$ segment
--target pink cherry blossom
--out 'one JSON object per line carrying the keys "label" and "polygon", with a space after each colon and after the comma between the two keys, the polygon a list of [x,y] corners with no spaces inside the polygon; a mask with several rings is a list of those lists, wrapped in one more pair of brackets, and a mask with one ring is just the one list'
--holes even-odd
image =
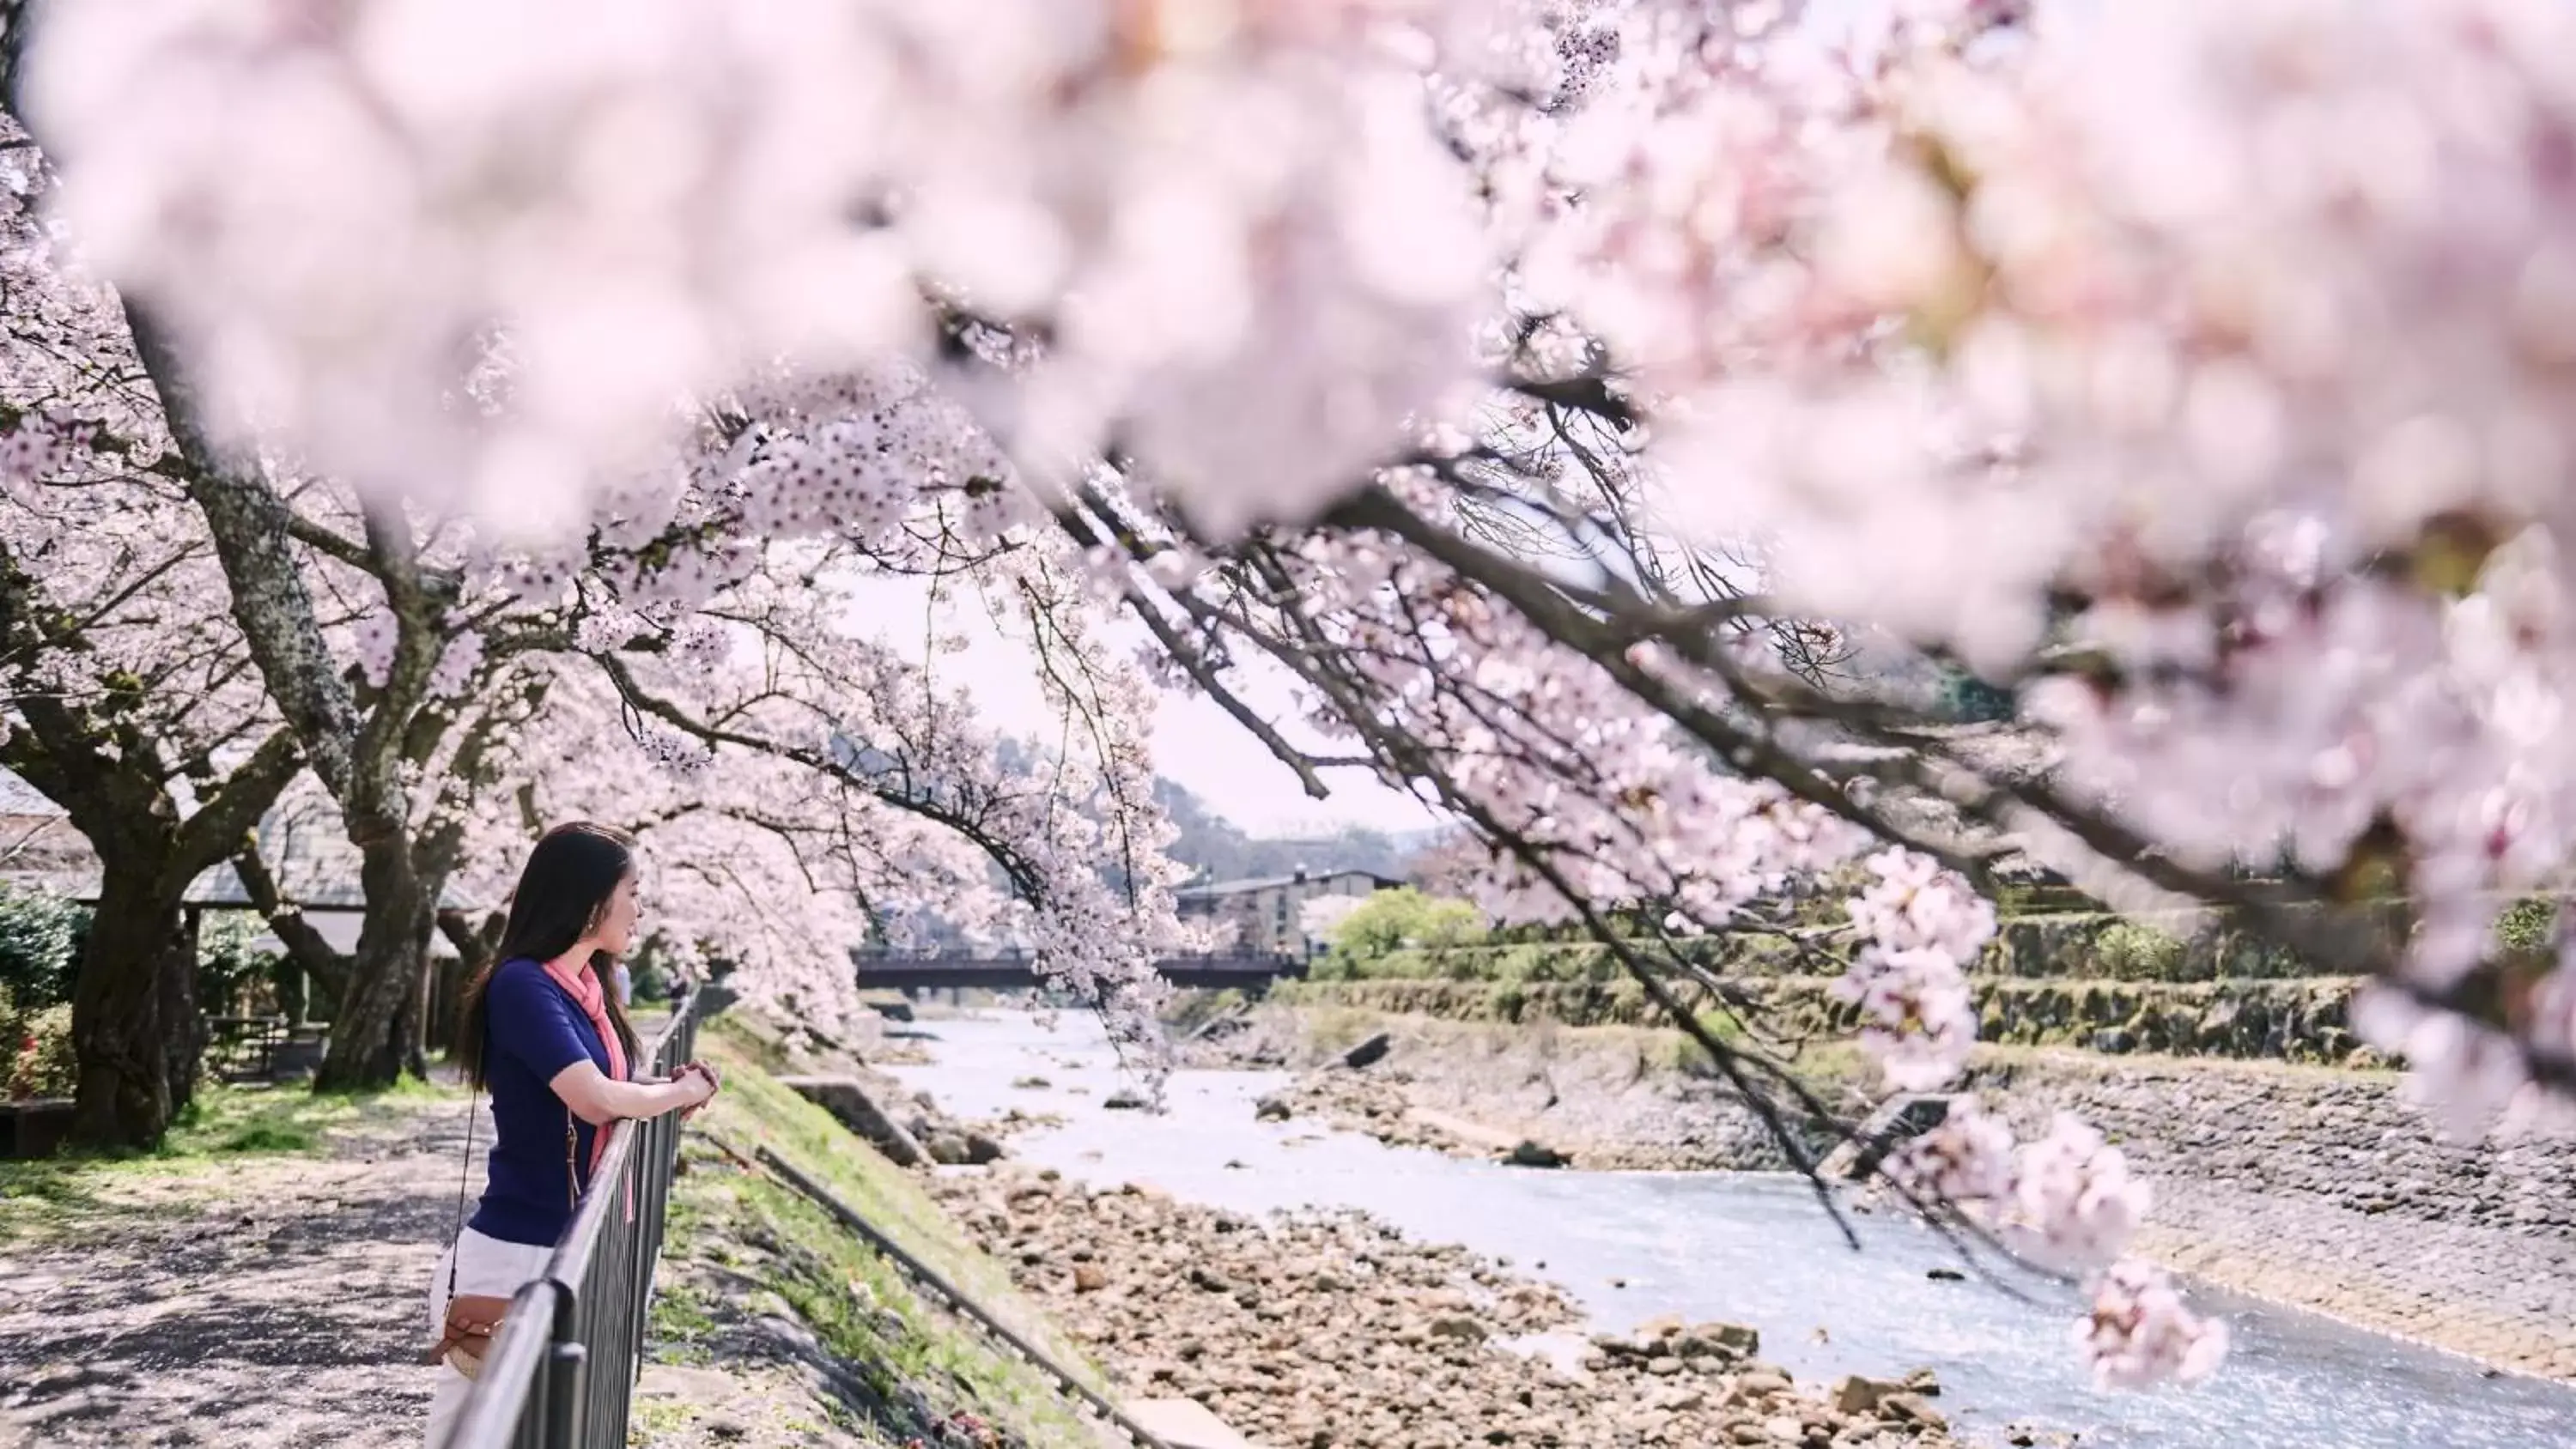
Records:
{"label": "pink cherry blossom", "polygon": [[2227,1353],[2229,1338],[2225,1323],[2193,1315],[2161,1269],[2137,1260],[2126,1260],[2106,1269],[2096,1287],[2089,1316],[2075,1326],[2075,1339],[2101,1387],[2113,1389],[2145,1388],[2169,1380],[2193,1384],[2214,1372]]}
{"label": "pink cherry blossom", "polygon": [[2046,1137],[2020,1147],[2003,1221],[2020,1250],[2042,1261],[2069,1268],[2099,1266],[2121,1255],[2148,1210],[2152,1196],[2146,1185],[2129,1177],[2124,1155],[2089,1124],[2061,1112]]}

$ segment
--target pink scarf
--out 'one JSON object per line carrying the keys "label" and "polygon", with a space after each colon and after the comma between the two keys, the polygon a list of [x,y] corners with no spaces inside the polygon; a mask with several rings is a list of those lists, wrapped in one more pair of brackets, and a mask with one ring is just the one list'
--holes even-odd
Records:
{"label": "pink scarf", "polygon": [[[574,953],[543,964],[545,972],[581,1006],[605,1047],[609,1062],[607,1074],[612,1080],[625,1081],[630,1079],[622,1041],[616,1032],[606,1008],[605,990],[585,957],[576,961]],[[609,1130],[604,1126],[594,1130],[589,1167],[594,1176],[608,1144]],[[625,1204],[631,1217],[631,1190]]]}

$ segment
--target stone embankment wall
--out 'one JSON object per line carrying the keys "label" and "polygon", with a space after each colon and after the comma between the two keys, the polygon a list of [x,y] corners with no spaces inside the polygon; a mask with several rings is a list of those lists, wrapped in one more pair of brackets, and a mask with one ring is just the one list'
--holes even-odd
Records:
{"label": "stone embankment wall", "polygon": [[[2354,982],[2346,977],[2172,981],[2088,979],[2048,980],[1983,975],[1971,978],[1980,1016],[1980,1040],[1998,1044],[2075,1046],[2100,1051],[2224,1056],[2349,1065],[2377,1064],[2350,1031],[2346,1013]],[[1277,999],[1308,1007],[1345,1007],[1468,1022],[1653,1027],[1667,1024],[1661,1009],[1634,982],[1373,979],[1282,984]],[[1753,1001],[1770,1034],[1792,1038],[1847,1037],[1854,1025],[1852,1008],[1833,999],[1823,976],[1734,978],[1729,987]],[[1704,1015],[1721,1012],[1716,993],[1685,983],[1675,993]],[[1733,1025],[1711,1017],[1712,1028],[1726,1033]]]}
{"label": "stone embankment wall", "polygon": [[[2278,979],[2329,974],[2297,955],[2206,913],[2144,913],[2123,916],[2093,909],[2008,913],[1974,969],[1979,975],[2179,982],[2231,979]],[[1499,981],[1611,981],[1626,975],[1610,948],[1594,941],[1480,942],[1399,950],[1367,968],[1370,977]],[[1679,944],[1685,957],[1723,977],[1837,974],[1844,968],[1839,950],[1777,935],[1745,933],[1707,936]]]}
{"label": "stone embankment wall", "polygon": [[1970,1074],[1971,1087],[2010,1106],[2026,1126],[2044,1127],[2047,1113],[2074,1111],[2119,1142],[2134,1165],[2154,1175],[2185,1173],[2253,1191],[2301,1197],[2368,1215],[2387,1215],[2479,1227],[2576,1236],[2576,1137],[2540,1131],[2474,1143],[2447,1138],[2427,1113],[2409,1101],[2395,1074],[2273,1069],[2254,1064],[2106,1060],[2069,1053],[2046,1053],[1982,1061]]}
{"label": "stone embankment wall", "polygon": [[2108,1134],[2157,1193],[2144,1245],[2151,1254],[2210,1282],[2324,1312],[2526,1372],[2576,1380],[2576,1134],[2539,1132],[2475,1142],[2453,1140],[2407,1098],[2396,1075],[2228,1062],[2105,1058],[2069,1052],[1991,1054],[1974,1069],[1971,1084],[2022,1131],[2041,1130],[2055,1111],[2074,1111]]}

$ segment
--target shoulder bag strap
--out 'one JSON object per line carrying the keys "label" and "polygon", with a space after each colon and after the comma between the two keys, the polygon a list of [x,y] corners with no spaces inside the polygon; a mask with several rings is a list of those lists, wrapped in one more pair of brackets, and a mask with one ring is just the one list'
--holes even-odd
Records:
{"label": "shoulder bag strap", "polygon": [[470,1179],[475,1122],[479,1112],[479,1086],[470,1086],[467,1127],[455,1218],[455,1226],[452,1232],[448,1280],[448,1298],[453,1301],[457,1279],[457,1260],[461,1253],[461,1235],[464,1219],[465,1198]]}

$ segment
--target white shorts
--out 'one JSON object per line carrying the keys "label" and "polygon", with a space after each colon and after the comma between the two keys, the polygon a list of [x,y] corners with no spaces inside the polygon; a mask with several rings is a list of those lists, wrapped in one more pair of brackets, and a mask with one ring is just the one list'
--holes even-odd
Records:
{"label": "white shorts", "polygon": [[[426,1328],[433,1341],[443,1331],[449,1294],[449,1264],[455,1263],[455,1290],[461,1294],[513,1295],[523,1285],[541,1276],[552,1251],[551,1245],[525,1245],[501,1241],[467,1228],[453,1246],[441,1257],[431,1279],[427,1297]],[[431,1403],[425,1442],[429,1449],[440,1449],[462,1408],[471,1382],[449,1365],[441,1364],[434,1369],[438,1379]]]}

